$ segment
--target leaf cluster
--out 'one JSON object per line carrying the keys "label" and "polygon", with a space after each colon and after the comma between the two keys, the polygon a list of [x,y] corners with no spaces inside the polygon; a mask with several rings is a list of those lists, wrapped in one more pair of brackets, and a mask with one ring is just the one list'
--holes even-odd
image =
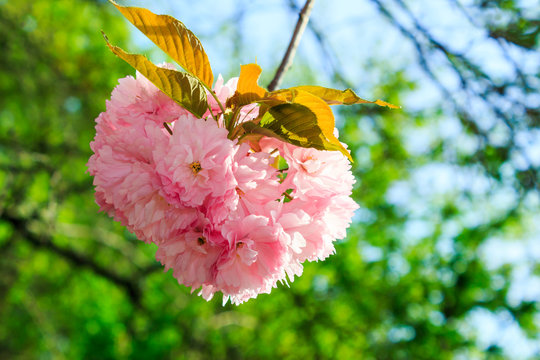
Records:
{"label": "leaf cluster", "polygon": [[[185,72],[159,67],[155,65],[142,55],[128,53],[116,46],[110,44],[107,36],[103,34],[111,51],[132,66],[181,106],[199,118],[205,114],[207,109],[214,118],[222,115],[230,137],[242,140],[256,141],[264,136],[273,137],[298,146],[323,150],[340,151],[352,161],[351,155],[334,134],[335,128],[335,120],[329,105],[348,105],[369,103],[392,108],[398,107],[381,100],[372,102],[359,98],[351,88],[343,91],[317,86],[301,86],[269,92],[257,84],[262,70],[257,64],[242,65],[236,92],[224,106],[211,89],[214,77],[209,61],[200,41],[183,23],[168,15],[157,15],[144,8],[121,6],[111,0],[115,7],[134,25],[185,70]],[[240,122],[240,108],[254,103],[259,104],[259,115],[253,120]],[[221,114],[213,114],[207,100],[207,94],[214,97],[221,109]]]}

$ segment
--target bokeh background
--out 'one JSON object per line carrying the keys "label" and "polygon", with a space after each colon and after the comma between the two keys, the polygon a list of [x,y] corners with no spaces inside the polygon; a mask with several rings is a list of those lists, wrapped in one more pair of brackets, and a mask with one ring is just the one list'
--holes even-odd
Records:
{"label": "bokeh background", "polygon": [[[239,359],[246,358],[269,359],[540,359],[540,203],[538,179],[540,160],[540,6],[536,0],[317,0],[297,57],[282,86],[310,84],[353,89],[362,97],[388,101],[402,106],[401,111],[362,105],[336,110],[340,136],[352,149],[356,179],[354,198],[361,205],[346,238],[336,243],[337,253],[324,262],[305,264],[305,275],[241,306],[223,305],[219,296],[208,303],[179,284],[154,261],[155,247],[141,242],[97,209],[93,199],[92,178],[85,172],[95,122],[118,79],[135,72],[107,49],[99,30],[104,30],[114,44],[149,55],[156,62],[167,60],[106,1],[74,0],[0,0],[0,359]],[[261,84],[268,85],[288,43],[303,0],[232,0],[216,1],[158,0],[123,2],[176,16],[201,38],[216,73],[237,77],[239,65],[256,61],[264,69]]]}

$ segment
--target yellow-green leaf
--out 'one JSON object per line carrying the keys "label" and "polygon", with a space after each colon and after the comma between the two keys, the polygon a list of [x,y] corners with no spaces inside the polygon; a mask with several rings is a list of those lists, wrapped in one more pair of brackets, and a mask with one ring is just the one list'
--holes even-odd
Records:
{"label": "yellow-green leaf", "polygon": [[181,106],[192,113],[199,118],[206,112],[207,106],[207,98],[205,89],[202,85],[199,80],[189,74],[169,69],[158,67],[148,60],[145,56],[137,54],[130,54],[118,47],[110,44],[106,36],[104,34],[108,46],[113,53],[128,63],[166,94]]}
{"label": "yellow-green leaf", "polygon": [[337,146],[342,147],[341,144],[334,134],[335,128],[335,120],[332,111],[326,102],[322,100],[318,97],[302,90],[296,90],[293,99],[292,98],[293,103],[297,103],[307,107],[314,113],[317,119],[317,126],[320,128],[324,135],[329,141]]}
{"label": "yellow-green leaf", "polygon": [[325,102],[315,96],[303,91],[294,91],[294,96],[291,103],[285,103],[273,106],[262,116],[259,125],[260,129],[252,126],[244,127],[247,133],[256,133],[266,135],[267,130],[270,130],[276,137],[298,146],[305,147],[312,147],[321,150],[333,150],[340,151],[352,161],[352,159],[349,153],[334,135],[335,124],[333,115],[331,110]]}
{"label": "yellow-green leaf", "polygon": [[276,96],[285,96],[292,90],[298,90],[305,91],[322,99],[329,105],[337,105],[370,104],[375,104],[380,106],[384,106],[395,109],[399,108],[399,107],[381,100],[370,101],[360,98],[352,89],[340,90],[322,87],[320,86],[298,86],[290,89],[279,90],[270,94],[271,96],[275,93]]}
{"label": "yellow-green leaf", "polygon": [[151,40],[183,68],[192,75],[199,79],[211,89],[213,82],[213,75],[209,61],[200,41],[183,23],[168,15],[157,15],[148,10],[143,8],[122,6],[110,0],[125,17]]}
{"label": "yellow-green leaf", "polygon": [[241,69],[237,87],[235,94],[227,102],[227,107],[233,106],[243,106],[254,102],[264,97],[267,92],[265,89],[258,85],[258,80],[262,70],[257,64],[248,64],[246,65],[241,65]]}
{"label": "yellow-green leaf", "polygon": [[244,132],[244,135],[242,135],[242,141],[248,140],[252,140],[258,142],[258,140],[264,136],[276,138],[284,142],[288,142],[286,138],[279,136],[278,134],[267,128],[262,127],[252,121],[248,121],[241,124],[241,126]]}

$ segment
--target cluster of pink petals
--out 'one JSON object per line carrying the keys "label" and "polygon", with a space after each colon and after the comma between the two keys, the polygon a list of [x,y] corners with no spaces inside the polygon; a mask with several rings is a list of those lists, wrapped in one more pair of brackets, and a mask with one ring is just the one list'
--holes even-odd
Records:
{"label": "cluster of pink petals", "polygon": [[[168,269],[173,269],[173,275],[181,284],[200,290],[200,295],[209,300],[218,291],[223,292],[223,300],[238,304],[263,293],[269,293],[278,281],[284,282],[302,274],[302,262],[324,259],[333,253],[335,239],[343,238],[357,205],[350,197],[354,181],[348,160],[339,152],[302,148],[266,137],[259,142],[260,151],[255,151],[246,143],[241,144],[227,138],[228,132],[207,113],[202,119],[196,118],[169,98],[143,77],[121,79],[107,104],[107,110],[96,119],[96,135],[91,147],[94,153],[88,163],[89,173],[93,175],[97,202],[101,209],[122,223],[141,240],[157,244],[156,258]],[[220,76],[214,89],[222,104],[235,92],[237,79],[224,84]],[[257,117],[258,108],[243,109],[244,120]],[[288,169],[279,171],[276,164],[279,155],[288,162]],[[209,96],[210,107],[216,115],[220,110],[218,104]],[[163,126],[168,122],[172,135]]]}

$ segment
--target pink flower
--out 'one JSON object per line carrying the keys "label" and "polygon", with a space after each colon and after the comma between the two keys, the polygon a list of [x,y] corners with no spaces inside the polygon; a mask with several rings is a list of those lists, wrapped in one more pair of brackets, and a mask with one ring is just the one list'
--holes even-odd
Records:
{"label": "pink flower", "polygon": [[[141,240],[157,244],[156,258],[182,284],[200,290],[199,294],[209,301],[216,292],[222,292],[224,302],[239,304],[262,293],[269,293],[278,281],[286,282],[302,274],[304,261],[322,260],[334,252],[334,241],[344,237],[357,205],[350,197],[354,181],[348,161],[341,153],[302,148],[269,138],[263,138],[256,144],[238,144],[228,138],[228,132],[223,126],[224,115],[212,95],[208,94],[209,104],[213,113],[199,119],[180,107],[138,73],[137,78],[129,77],[120,80],[107,104],[107,110],[96,119],[96,135],[91,147],[94,153],[88,161],[88,171],[94,178],[96,201],[101,209],[123,224]],[[236,92],[237,78],[224,83],[220,75],[214,88],[216,96],[223,104]],[[258,105],[242,107],[238,121],[253,119],[258,115]],[[289,164],[287,169],[276,169],[280,155]],[[172,136],[164,126],[164,121],[172,131]]]}
{"label": "pink flower", "polygon": [[[227,138],[227,129],[219,128],[213,119],[198,119],[191,115],[185,115],[178,118],[172,125],[173,134],[166,141],[157,145],[153,153],[156,171],[161,181],[161,195],[171,204],[186,207],[200,208],[204,206],[208,209],[214,205],[231,210],[236,207],[238,197],[235,190],[237,183],[232,171],[233,160],[235,153],[235,144]],[[216,219],[220,221],[224,219]]]}
{"label": "pink flower", "polygon": [[269,219],[262,216],[250,215],[243,218],[225,223],[222,229],[222,235],[227,241],[225,250],[218,261],[216,267],[215,287],[223,292],[225,303],[229,297],[232,303],[238,304],[256,296],[260,293],[269,293],[272,287],[274,287],[277,281],[284,278],[284,267],[287,256],[286,247],[282,244],[274,227],[269,224]]}
{"label": "pink flower", "polygon": [[350,170],[350,163],[340,152],[334,151],[324,151],[311,148],[304,148],[286,144],[283,148],[283,155],[289,166],[287,178],[284,182],[284,186],[294,189],[292,195],[301,199],[307,200],[313,197],[326,197],[338,194],[350,195],[355,180]]}
{"label": "pink flower", "polygon": [[[152,166],[146,163],[127,158],[120,153],[115,153],[111,147],[107,145],[97,151],[89,162],[89,171],[94,177],[94,184],[96,188],[96,199],[99,205],[112,216],[124,225],[140,239],[149,242],[160,242],[163,236],[167,236],[174,231],[189,228],[196,218],[196,211],[192,209],[171,209],[169,205],[159,194],[159,181]],[[170,213],[174,213],[173,217]]]}
{"label": "pink flower", "polygon": [[174,277],[178,280],[178,282],[194,289],[200,288],[203,284],[212,284],[215,276],[215,264],[224,248],[218,244],[214,243],[211,239],[208,228],[210,224],[205,219],[201,218],[191,229],[175,237],[170,238],[164,241],[159,247],[156,254],[156,259],[164,265],[166,270],[172,268]]}
{"label": "pink flower", "polygon": [[309,215],[301,209],[296,209],[291,207],[286,203],[280,202],[278,207],[271,211],[271,216],[274,224],[278,230],[278,235],[283,243],[287,248],[287,263],[285,267],[285,271],[289,279],[293,281],[295,275],[299,276],[303,273],[303,268],[301,264],[305,259],[302,254],[306,252],[307,241],[304,236],[311,234],[312,219]]}
{"label": "pink flower", "polygon": [[139,75],[137,79],[129,77],[120,80],[113,93],[112,100],[107,102],[107,111],[101,114],[96,121],[96,137],[90,145],[94,153],[89,160],[88,165],[89,173],[94,176],[94,184],[96,188],[96,200],[101,209],[122,223],[140,239],[149,242],[159,242],[172,233],[189,227],[196,218],[197,210],[172,208],[160,195],[161,187],[160,180],[156,173],[152,155],[157,144],[167,141],[169,136],[159,121],[163,118],[170,118],[187,112]]}
{"label": "pink flower", "polygon": [[270,200],[276,200],[281,198],[282,190],[281,184],[279,183],[278,172],[272,165],[276,160],[267,153],[261,152],[251,152],[248,143],[242,143],[236,153],[233,164],[233,172],[238,184],[236,190],[242,200],[260,204],[265,204]]}
{"label": "pink flower", "polygon": [[[231,79],[224,84],[223,76],[219,75],[214,85],[213,90],[215,94],[223,106],[225,106],[226,102],[229,97],[233,96],[236,90],[238,81],[237,77]],[[211,94],[207,92],[207,97],[210,108],[214,114],[222,112],[215,98]],[[205,115],[209,117],[209,113]]]}
{"label": "pink flower", "polygon": [[[114,113],[114,117],[119,124],[126,124],[144,126],[148,120],[160,125],[164,122],[168,122],[184,114],[190,113],[181,107],[137,71],[136,78],[129,76],[119,80],[119,84],[112,92],[111,100],[107,102],[107,111]],[[169,64],[162,64],[161,67],[174,69],[174,66]]]}
{"label": "pink flower", "polygon": [[[306,214],[310,217],[309,225],[300,226],[301,224],[293,229],[301,234],[305,240],[306,244],[299,253],[295,253],[294,256],[299,262],[310,261],[323,260],[335,252],[334,243],[337,239],[345,238],[346,230],[350,224],[354,211],[359,207],[350,197],[343,195],[336,195],[328,198],[312,198],[308,201],[301,200],[296,198],[289,202],[284,204],[282,213]],[[280,218],[280,223],[284,222]]]}

